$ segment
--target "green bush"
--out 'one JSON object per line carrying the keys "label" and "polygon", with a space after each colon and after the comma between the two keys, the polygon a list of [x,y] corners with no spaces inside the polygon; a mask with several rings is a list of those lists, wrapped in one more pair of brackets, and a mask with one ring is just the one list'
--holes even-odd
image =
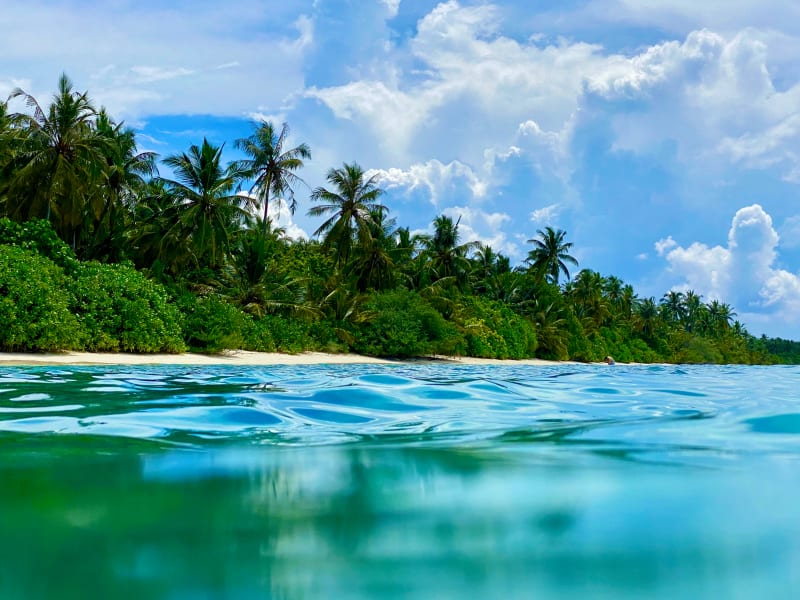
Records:
{"label": "green bush", "polygon": [[7,351],[45,351],[81,349],[84,336],[79,320],[69,311],[69,295],[65,293],[67,281],[62,269],[47,258],[40,256],[32,251],[12,246],[0,245],[0,348]]}
{"label": "green bush", "polygon": [[376,356],[409,357],[442,352],[457,344],[457,333],[454,327],[446,322],[442,316],[418,295],[405,289],[373,294],[364,303],[362,307],[363,320],[355,330],[353,348],[359,353]]}
{"label": "green bush", "polygon": [[243,349],[260,352],[274,352],[278,349],[272,336],[270,325],[264,318],[254,320],[252,326],[247,329]]}
{"label": "green bush", "polygon": [[176,306],[169,301],[168,293],[162,285],[147,279],[130,265],[118,265],[89,262],[79,264],[69,285],[74,299],[73,307],[87,335],[86,349],[93,351],[163,352],[179,352],[185,350],[181,329],[181,316]]}
{"label": "green bush", "polygon": [[252,317],[216,295],[196,296],[189,293],[185,293],[179,297],[178,305],[183,315],[184,323],[183,328],[184,340],[191,351],[210,353],[218,353],[228,349],[247,349],[246,339],[253,339],[254,323]]}
{"label": "green bush", "polygon": [[453,315],[453,319],[466,338],[468,355],[478,357],[504,359],[520,359],[533,357],[537,345],[535,327],[531,321],[517,314],[500,302],[473,296],[463,296],[457,302],[457,308]]}
{"label": "green bush", "polygon": [[280,352],[289,353],[299,353],[314,348],[314,342],[309,333],[308,323],[300,319],[275,315],[265,315],[259,322],[259,327],[268,333],[274,344],[274,349]]}
{"label": "green bush", "polygon": [[673,354],[669,362],[678,363],[713,364],[719,364],[723,362],[723,356],[711,340],[685,332],[677,332],[669,339]]}
{"label": "green bush", "polygon": [[63,269],[67,274],[71,274],[77,267],[79,263],[73,251],[57,234],[48,221],[39,219],[32,219],[23,223],[19,223],[6,218],[0,218],[0,245],[10,245],[30,250],[50,260]]}

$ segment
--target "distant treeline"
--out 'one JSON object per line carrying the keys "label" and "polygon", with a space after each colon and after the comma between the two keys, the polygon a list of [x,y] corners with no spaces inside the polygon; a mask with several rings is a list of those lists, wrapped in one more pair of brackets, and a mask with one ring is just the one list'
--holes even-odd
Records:
{"label": "distant treeline", "polygon": [[695,292],[669,292],[660,298],[641,298],[621,279],[582,269],[572,279],[570,268],[578,267],[565,231],[547,227],[534,233],[526,259],[518,266],[486,245],[460,239],[459,222],[441,214],[432,221],[433,235],[413,235],[392,218],[378,181],[353,162],[328,170],[327,185],[310,191],[308,214],[321,220],[312,240],[291,240],[269,219],[269,199],[283,199],[294,213],[300,203],[294,193],[311,150],[305,143],[288,147],[288,126],[254,122],[252,136],[234,141],[246,159],[223,163],[222,148],[206,141],[162,160],[171,177],[159,176],[157,155],[137,150],[134,132],[95,107],[86,93],[77,93],[65,76],[47,108],[19,89],[8,100],[24,100],[31,111],[17,114],[0,101],[0,349],[10,351],[101,350],[141,352],[217,351],[233,349],[291,352],[315,350],[401,357],[440,354],[515,359],[531,357],[600,362],[607,354],[622,362],[757,363],[798,362],[798,343],[750,336],[728,304],[716,301],[705,303]]}

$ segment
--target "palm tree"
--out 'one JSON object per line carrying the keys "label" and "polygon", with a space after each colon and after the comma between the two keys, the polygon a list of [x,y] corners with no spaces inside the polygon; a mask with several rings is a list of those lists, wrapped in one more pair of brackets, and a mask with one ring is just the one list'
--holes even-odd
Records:
{"label": "palm tree", "polygon": [[443,280],[454,281],[460,288],[466,284],[470,270],[470,263],[467,257],[467,253],[476,246],[478,242],[470,242],[459,244],[459,237],[458,227],[460,219],[454,223],[452,219],[445,215],[439,215],[433,220],[434,230],[434,235],[423,241],[425,249],[424,254],[428,261],[430,277],[432,282]]}
{"label": "palm tree", "polygon": [[176,207],[179,213],[177,227],[191,239],[198,267],[219,268],[230,248],[232,233],[246,224],[251,217],[246,207],[251,200],[234,192],[242,176],[235,165],[221,166],[222,147],[215,147],[204,138],[202,146],[192,145],[188,152],[169,156],[163,162],[175,172],[176,180],[163,179],[167,188],[178,200]]}
{"label": "palm tree", "polygon": [[709,327],[713,333],[718,333],[729,331],[736,315],[736,313],[729,304],[724,303],[714,300],[707,306],[709,321]]}
{"label": "palm tree", "polygon": [[381,208],[375,208],[371,213],[372,224],[369,238],[354,248],[354,256],[347,269],[347,274],[355,277],[357,289],[361,292],[371,289],[379,291],[393,287],[395,279],[395,257],[403,253],[404,249],[398,251],[395,235],[396,219],[386,219],[386,211]]}
{"label": "palm tree", "polygon": [[532,272],[542,274],[547,277],[548,281],[557,285],[562,272],[568,280],[570,276],[567,264],[578,266],[578,261],[568,253],[573,244],[565,241],[566,232],[562,230],[556,230],[548,226],[544,231],[537,230],[538,238],[529,239],[528,243],[534,244],[534,249],[529,252],[525,262],[529,264]]}
{"label": "palm tree", "polygon": [[102,175],[107,140],[97,132],[93,125],[97,112],[86,93],[75,92],[71,82],[65,74],[59,80],[58,89],[46,111],[42,108],[34,97],[18,88],[13,91],[9,99],[22,98],[32,111],[32,115],[17,113],[12,116],[23,134],[15,157],[16,167],[5,189],[5,212],[14,219],[21,220],[37,217],[50,220],[61,236],[75,248],[82,225],[87,216],[87,210],[99,192],[98,180]]}
{"label": "palm tree", "polygon": [[371,236],[371,228],[374,224],[372,215],[374,210],[387,210],[377,201],[384,192],[377,185],[377,175],[366,178],[364,171],[357,163],[348,164],[344,163],[342,168],[333,168],[328,171],[326,179],[334,188],[334,192],[320,186],[311,193],[311,201],[324,203],[310,209],[307,214],[314,217],[330,215],[314,233],[315,236],[324,235],[323,246],[335,248],[336,265],[341,266],[348,261],[354,241],[358,238],[361,243],[368,243]]}
{"label": "palm tree", "polygon": [[668,322],[675,323],[682,322],[685,317],[685,312],[684,295],[682,292],[671,290],[662,297],[660,304],[660,310],[663,316]]}
{"label": "palm tree", "polygon": [[692,290],[688,290],[683,298],[684,310],[684,326],[687,332],[692,332],[702,328],[705,320],[706,307],[702,302],[702,297]]}
{"label": "palm tree", "polygon": [[235,146],[251,158],[239,161],[238,167],[246,177],[254,179],[250,192],[255,194],[258,202],[264,206],[263,228],[266,236],[270,195],[288,194],[287,202],[290,210],[294,215],[297,206],[292,185],[303,181],[293,172],[303,167],[303,159],[310,159],[311,155],[309,147],[303,143],[291,149],[283,149],[289,133],[289,127],[285,122],[278,133],[272,123],[267,121],[257,124],[252,135],[246,138],[239,139],[235,142]]}
{"label": "palm tree", "polygon": [[157,174],[156,159],[157,155],[153,152],[138,152],[134,131],[120,123],[116,123],[102,108],[97,116],[95,127],[98,134],[106,139],[104,156],[106,164],[103,173],[103,178],[105,190],[98,203],[93,208],[93,215],[95,222],[93,241],[88,255],[93,258],[104,257],[119,259],[120,240],[125,228],[122,217],[126,211],[130,214],[138,200],[146,189],[149,179]]}
{"label": "palm tree", "polygon": [[491,281],[498,273],[498,256],[494,251],[492,247],[488,245],[478,244],[473,259],[473,265],[472,272],[474,280],[474,289],[477,293],[482,294],[486,292],[491,285]]}
{"label": "palm tree", "polygon": [[130,213],[125,235],[135,263],[138,268],[149,270],[151,275],[158,277],[164,273],[174,276],[196,263],[194,253],[190,241],[179,226],[180,200],[162,179],[155,178],[148,181]]}
{"label": "palm tree", "polygon": [[650,297],[643,300],[636,305],[636,312],[634,322],[636,329],[642,333],[646,339],[652,339],[658,330],[660,318],[658,308],[654,298]]}
{"label": "palm tree", "polygon": [[571,285],[569,293],[575,302],[575,313],[579,316],[587,334],[600,328],[611,314],[609,306],[603,293],[606,281],[598,272],[584,269],[578,275]]}

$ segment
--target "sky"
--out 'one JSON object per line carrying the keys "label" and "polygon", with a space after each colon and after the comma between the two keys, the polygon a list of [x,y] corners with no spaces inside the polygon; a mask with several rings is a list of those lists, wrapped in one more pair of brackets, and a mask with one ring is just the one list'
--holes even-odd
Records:
{"label": "sky", "polygon": [[137,131],[140,147],[167,156],[208,140],[225,146],[225,160],[240,158],[233,141],[251,133],[255,118],[290,126],[289,146],[308,143],[313,157],[299,174],[308,185],[295,188],[299,208],[293,216],[277,205],[273,210],[292,236],[310,236],[321,222],[307,216],[310,190],[325,184],[327,170],[353,161],[377,175],[397,225],[428,232],[435,215],[457,218],[462,241],[479,240],[521,264],[532,246],[528,241],[547,226],[565,230],[580,266],[632,283],[640,297],[660,297],[669,290],[693,290],[707,300],[727,301],[750,332],[800,340],[800,65],[800,4],[789,0],[493,0],[293,0],[172,0],[4,0],[0,20],[0,98],[19,86],[46,104],[64,71],[78,88]]}

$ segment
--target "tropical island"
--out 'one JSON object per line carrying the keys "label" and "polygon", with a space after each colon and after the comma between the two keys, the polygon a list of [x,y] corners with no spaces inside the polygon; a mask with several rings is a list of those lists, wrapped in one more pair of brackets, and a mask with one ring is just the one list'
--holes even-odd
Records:
{"label": "tropical island", "polygon": [[[548,226],[532,234],[526,259],[518,266],[489,246],[461,239],[458,221],[442,214],[433,219],[432,234],[414,234],[393,219],[378,178],[357,164],[346,162],[327,171],[327,185],[310,191],[308,215],[322,219],[311,240],[291,239],[270,219],[270,202],[280,198],[294,214],[299,204],[294,192],[312,152],[305,143],[289,148],[287,124],[254,123],[252,135],[232,142],[246,158],[224,163],[223,148],[204,139],[181,153],[162,158],[138,149],[135,132],[94,105],[86,92],[77,92],[65,75],[48,106],[18,88],[0,107],[0,352],[47,352],[68,351],[154,353],[245,351],[356,353],[375,357],[464,356],[483,358],[600,361],[609,354],[621,362],[720,363],[800,363],[800,342],[751,336],[728,303],[704,300],[692,291],[668,291],[660,298],[639,298],[632,286],[616,277],[578,268],[565,231]],[[24,102],[28,110],[13,112],[14,102]]]}

